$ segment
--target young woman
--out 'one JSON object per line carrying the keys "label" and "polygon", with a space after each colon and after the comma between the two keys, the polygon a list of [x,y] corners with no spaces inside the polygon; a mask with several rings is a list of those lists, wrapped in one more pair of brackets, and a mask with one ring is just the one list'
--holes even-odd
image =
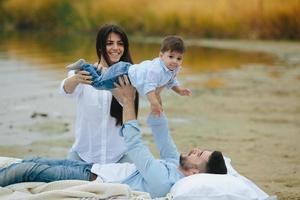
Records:
{"label": "young woman", "polygon": [[[68,159],[75,160],[81,160],[90,163],[99,163],[101,164],[128,161],[124,155],[126,151],[125,144],[123,138],[119,136],[119,131],[122,124],[122,107],[112,95],[111,92],[103,90],[96,90],[91,85],[91,77],[87,71],[70,71],[67,78],[62,81],[60,89],[60,93],[67,97],[70,97],[76,100],[77,105],[75,131],[75,142],[72,147],[68,156]],[[119,26],[113,25],[104,25],[98,32],[96,42],[96,50],[98,58],[98,61],[95,65],[98,71],[105,70],[111,65],[120,61],[132,62],[129,50],[129,45],[127,35]],[[138,95],[135,101],[136,113],[138,109]]]}

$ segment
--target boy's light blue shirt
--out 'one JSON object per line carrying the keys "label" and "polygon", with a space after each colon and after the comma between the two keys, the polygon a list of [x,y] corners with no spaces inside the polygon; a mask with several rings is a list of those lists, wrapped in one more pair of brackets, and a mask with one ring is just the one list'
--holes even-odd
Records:
{"label": "boy's light blue shirt", "polygon": [[155,143],[159,150],[161,159],[155,159],[147,146],[143,141],[141,135],[137,121],[133,120],[126,123],[122,126],[120,133],[124,138],[128,148],[127,154],[136,166],[137,171],[125,179],[122,183],[129,185],[134,190],[149,192],[152,198],[165,196],[170,190],[173,185],[180,179],[185,176],[178,170],[179,162],[179,154],[175,145],[170,135],[169,134],[167,120],[164,114],[160,117],[156,117],[152,115],[149,116],[147,121],[149,126],[151,127]]}
{"label": "boy's light blue shirt", "polygon": [[164,86],[168,89],[173,88],[171,87],[176,86],[180,85],[176,77],[180,69],[180,67],[178,67],[174,70],[169,70],[165,65],[163,61],[159,58],[154,58],[156,59],[144,61],[138,64],[135,64],[129,67],[128,74],[130,80],[132,85],[138,90],[139,94],[143,96],[159,87]]}

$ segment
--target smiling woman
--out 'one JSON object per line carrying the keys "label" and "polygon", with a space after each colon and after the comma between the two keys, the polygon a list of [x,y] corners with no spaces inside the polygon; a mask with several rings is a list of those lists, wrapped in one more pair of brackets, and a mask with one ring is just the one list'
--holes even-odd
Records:
{"label": "smiling woman", "polygon": [[96,50],[98,58],[98,65],[100,64],[102,67],[106,67],[120,61],[124,61],[132,63],[131,54],[130,56],[129,48],[129,44],[127,36],[123,30],[119,27],[115,25],[105,25],[98,31],[96,43]]}
{"label": "smiling woman", "polygon": [[[75,142],[72,147],[68,158],[74,160],[80,160],[91,163],[101,163],[99,164],[127,161],[125,157],[123,157],[126,149],[123,138],[119,136],[119,130],[122,123],[122,107],[116,100],[109,91],[97,90],[91,86],[91,77],[89,73],[85,71],[73,71],[68,72],[68,77],[62,81],[60,91],[60,93],[67,97],[70,97],[76,100],[77,104],[77,115],[75,127]],[[95,65],[95,68],[99,71],[105,70],[115,63],[120,61],[133,62],[130,55],[128,39],[124,31],[119,27],[115,25],[105,25],[98,31],[96,42],[96,50],[98,57],[98,61]],[[135,103],[136,113],[138,106],[138,98],[136,98]]]}
{"label": "smiling woman", "polygon": [[113,33],[110,33],[108,38],[107,41],[106,46],[108,57],[111,63],[115,63],[119,61],[124,52],[124,44],[119,35],[115,33],[111,32]]}

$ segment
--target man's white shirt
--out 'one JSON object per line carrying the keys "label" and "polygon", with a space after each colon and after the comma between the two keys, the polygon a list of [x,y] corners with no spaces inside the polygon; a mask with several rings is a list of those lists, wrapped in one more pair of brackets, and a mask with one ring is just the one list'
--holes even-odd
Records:
{"label": "man's white shirt", "polygon": [[119,183],[136,171],[136,168],[134,164],[128,163],[113,163],[109,164],[93,164],[91,171],[93,173],[97,175],[97,179],[96,180],[100,182],[111,183]]}

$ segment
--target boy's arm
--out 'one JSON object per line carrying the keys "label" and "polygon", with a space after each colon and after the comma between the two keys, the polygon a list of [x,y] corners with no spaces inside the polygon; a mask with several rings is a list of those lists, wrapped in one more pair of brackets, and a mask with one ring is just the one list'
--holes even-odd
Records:
{"label": "boy's arm", "polygon": [[156,90],[152,91],[148,93],[147,92],[147,97],[150,103],[151,109],[151,113],[155,115],[156,116],[160,116],[162,112],[162,107],[160,101],[157,97],[157,93],[156,95],[155,91]]}
{"label": "boy's arm", "polygon": [[173,91],[182,96],[191,96],[192,94],[191,90],[187,88],[184,88],[180,86],[173,86],[172,89]]}

